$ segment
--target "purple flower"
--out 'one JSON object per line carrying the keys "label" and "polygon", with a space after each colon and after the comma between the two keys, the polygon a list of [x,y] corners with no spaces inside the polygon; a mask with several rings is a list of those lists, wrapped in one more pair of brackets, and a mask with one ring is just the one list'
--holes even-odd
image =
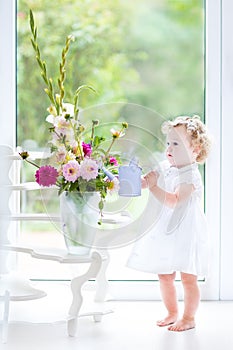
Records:
{"label": "purple flower", "polygon": [[80,174],[82,178],[88,181],[91,179],[95,179],[97,177],[98,173],[98,165],[96,161],[88,158],[86,158],[81,162],[80,167]]}
{"label": "purple flower", "polygon": [[82,149],[83,147],[84,156],[90,157],[89,156],[91,155],[92,151],[91,144],[90,144],[83,142],[82,143]]}
{"label": "purple flower", "polygon": [[112,165],[117,166],[118,164],[118,162],[116,158],[114,157],[110,157],[109,159],[109,163]]}
{"label": "purple flower", "polygon": [[80,167],[79,163],[75,160],[71,160],[62,167],[62,171],[64,178],[68,181],[75,182],[80,175]]}
{"label": "purple flower", "polygon": [[51,186],[56,184],[56,181],[58,176],[58,172],[54,167],[47,165],[45,166],[43,166],[38,169],[35,174],[36,181],[39,185],[47,187]]}

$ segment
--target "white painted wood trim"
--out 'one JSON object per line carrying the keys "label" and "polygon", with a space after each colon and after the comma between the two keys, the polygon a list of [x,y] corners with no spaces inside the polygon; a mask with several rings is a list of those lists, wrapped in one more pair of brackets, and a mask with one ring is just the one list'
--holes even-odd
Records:
{"label": "white painted wood trim", "polygon": [[222,162],[221,167],[222,171],[221,180],[221,195],[222,199],[221,212],[221,247],[220,280],[220,299],[225,300],[233,300],[233,280],[232,267],[233,257],[232,259],[233,239],[232,214],[233,210],[233,168],[232,145],[233,121],[233,43],[232,39],[233,27],[233,22],[232,18],[233,10],[233,2],[230,0],[222,0],[222,130]]}
{"label": "white painted wood trim", "polygon": [[16,29],[15,20],[15,0],[0,0],[0,46],[1,50],[0,61],[0,101],[1,111],[0,115],[1,135],[1,143],[10,146],[15,150],[16,134],[16,37],[15,33]]}
{"label": "white painted wood trim", "polygon": [[206,214],[208,223],[211,249],[210,254],[210,272],[203,289],[202,294],[205,299],[219,300],[219,264],[220,260],[221,208],[221,116],[221,110],[222,106],[221,95],[221,86],[222,82],[221,67],[221,0],[206,0],[206,102],[205,109],[206,123],[209,130],[212,135],[213,143],[211,153],[206,163],[205,193],[206,205]]}

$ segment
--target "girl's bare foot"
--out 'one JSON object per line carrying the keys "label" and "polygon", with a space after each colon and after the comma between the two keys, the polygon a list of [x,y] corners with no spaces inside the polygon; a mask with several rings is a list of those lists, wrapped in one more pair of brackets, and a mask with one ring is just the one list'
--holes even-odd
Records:
{"label": "girl's bare foot", "polygon": [[177,314],[169,314],[168,316],[161,320],[158,320],[157,322],[157,326],[162,327],[174,324],[176,322],[177,318]]}
{"label": "girl's bare foot", "polygon": [[178,321],[174,324],[168,327],[168,330],[172,331],[176,331],[179,332],[184,331],[195,328],[195,323],[194,318],[189,318],[183,317],[182,319]]}

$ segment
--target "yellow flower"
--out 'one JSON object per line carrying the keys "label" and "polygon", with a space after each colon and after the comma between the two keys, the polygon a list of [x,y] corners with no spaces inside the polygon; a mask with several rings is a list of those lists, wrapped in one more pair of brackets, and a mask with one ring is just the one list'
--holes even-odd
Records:
{"label": "yellow flower", "polygon": [[66,153],[66,157],[65,158],[66,162],[69,162],[71,160],[75,160],[76,158],[76,156],[70,151]]}

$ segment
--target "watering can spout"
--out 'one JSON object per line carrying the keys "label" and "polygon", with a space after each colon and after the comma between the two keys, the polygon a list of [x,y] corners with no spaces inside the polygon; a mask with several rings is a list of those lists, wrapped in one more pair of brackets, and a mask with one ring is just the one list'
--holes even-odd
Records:
{"label": "watering can spout", "polygon": [[111,182],[115,177],[116,176],[104,167],[102,167],[102,169],[105,174],[109,179]]}

